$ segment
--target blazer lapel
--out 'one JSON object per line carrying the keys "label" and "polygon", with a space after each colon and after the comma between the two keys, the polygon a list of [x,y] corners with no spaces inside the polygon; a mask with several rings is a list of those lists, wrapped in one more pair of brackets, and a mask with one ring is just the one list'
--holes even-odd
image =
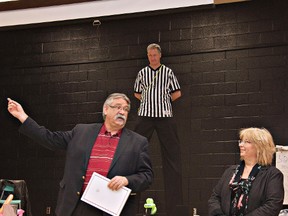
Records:
{"label": "blazer lapel", "polygon": [[120,156],[127,147],[128,147],[127,142],[129,138],[130,134],[128,130],[125,128],[123,128],[121,136],[113,159],[108,173],[109,174],[112,169],[119,158]]}
{"label": "blazer lapel", "polygon": [[96,125],[90,128],[92,130],[87,131],[87,142],[88,142],[85,155],[85,168],[87,168],[91,153],[93,147],[99,133],[102,126],[102,124],[94,124]]}

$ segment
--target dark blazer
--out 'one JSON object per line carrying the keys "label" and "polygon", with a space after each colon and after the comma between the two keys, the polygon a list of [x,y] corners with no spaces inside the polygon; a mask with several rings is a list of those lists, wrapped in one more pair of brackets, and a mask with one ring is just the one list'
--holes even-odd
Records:
{"label": "dark blazer", "polygon": [[[246,216],[278,216],[279,213],[283,206],[284,193],[283,180],[283,175],[276,167],[272,166],[265,166],[267,167],[262,167],[252,184],[252,187],[250,191],[249,196],[248,207]],[[235,171],[236,167],[235,165],[227,169],[214,189],[212,194],[208,202],[209,209],[209,216],[224,215],[228,216],[230,211],[231,199],[231,191],[229,187],[229,183]]]}
{"label": "dark blazer", "polygon": [[[60,183],[60,189],[57,202],[56,213],[57,216],[70,216],[75,208],[81,196],[81,192],[91,151],[100,130],[103,124],[78,124],[70,131],[60,132],[62,131],[52,132],[42,126],[39,125],[29,117],[21,126],[19,131],[51,150],[62,149],[66,150],[66,160],[63,178]],[[153,175],[152,168],[148,152],[148,142],[146,138],[128,129],[123,128],[121,136],[111,165],[107,177],[110,179],[117,175],[124,176],[128,179],[129,183],[127,187],[131,189],[133,193],[144,191],[148,188],[152,181]],[[129,198],[126,204],[126,206],[129,206]]]}

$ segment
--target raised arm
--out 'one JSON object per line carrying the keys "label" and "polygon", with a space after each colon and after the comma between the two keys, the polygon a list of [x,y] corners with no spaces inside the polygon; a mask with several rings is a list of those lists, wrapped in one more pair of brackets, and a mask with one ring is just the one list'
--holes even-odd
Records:
{"label": "raised arm", "polygon": [[7,98],[8,102],[8,109],[9,113],[19,120],[22,124],[28,117],[28,116],[25,112],[20,104],[13,100],[9,98]]}

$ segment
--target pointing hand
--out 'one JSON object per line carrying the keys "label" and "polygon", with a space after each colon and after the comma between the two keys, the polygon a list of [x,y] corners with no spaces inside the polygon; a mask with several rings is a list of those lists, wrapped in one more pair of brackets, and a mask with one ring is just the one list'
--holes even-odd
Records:
{"label": "pointing hand", "polygon": [[9,113],[19,120],[22,124],[28,117],[28,116],[24,111],[21,105],[15,101],[9,98],[7,98],[8,102],[8,109]]}

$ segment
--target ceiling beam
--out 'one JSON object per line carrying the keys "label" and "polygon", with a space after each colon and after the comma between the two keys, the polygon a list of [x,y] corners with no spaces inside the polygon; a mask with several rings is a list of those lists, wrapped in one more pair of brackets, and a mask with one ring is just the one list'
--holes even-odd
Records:
{"label": "ceiling beam", "polygon": [[238,2],[251,1],[249,0],[214,0],[214,4],[216,5],[219,4],[234,3]]}

